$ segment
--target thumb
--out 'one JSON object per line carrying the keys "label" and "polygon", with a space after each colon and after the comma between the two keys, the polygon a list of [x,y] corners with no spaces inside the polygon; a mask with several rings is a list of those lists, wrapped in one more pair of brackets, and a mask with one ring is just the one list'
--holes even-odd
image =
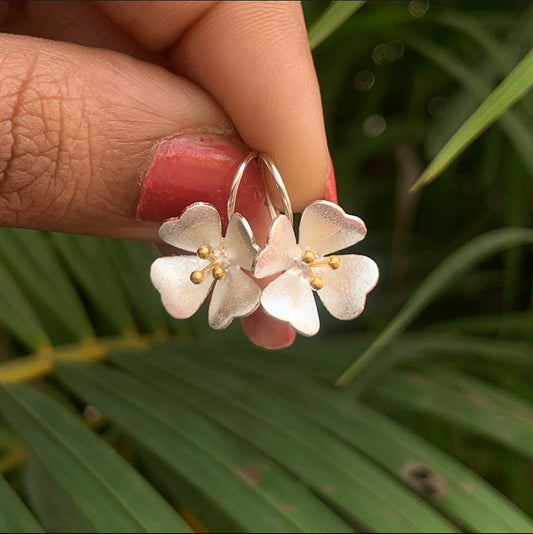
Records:
{"label": "thumb", "polygon": [[117,237],[157,239],[157,225],[152,222],[136,220],[135,214],[140,192],[142,174],[149,168],[153,147],[163,139],[185,133],[198,132],[234,135],[233,125],[215,101],[202,90],[190,82],[161,68],[118,53],[28,37],[0,34],[0,225]]}
{"label": "thumb", "polygon": [[308,43],[306,29],[300,1],[261,1],[190,2],[140,1],[105,1],[97,3],[111,18],[152,52],[166,52],[174,71],[185,76],[207,90],[222,106],[231,118],[245,144],[255,151],[268,154],[276,163],[286,184],[295,211],[302,211],[308,204],[324,195],[328,174],[331,170],[318,83]]}

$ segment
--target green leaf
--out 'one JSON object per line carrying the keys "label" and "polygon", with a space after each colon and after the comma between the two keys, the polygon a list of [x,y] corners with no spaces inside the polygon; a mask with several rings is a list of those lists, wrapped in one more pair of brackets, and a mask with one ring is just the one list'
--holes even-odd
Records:
{"label": "green leaf", "polygon": [[[298,371],[293,371],[270,362],[270,357],[254,349],[249,349],[243,362],[242,354],[226,353],[221,360],[220,353],[213,357],[208,353],[210,367],[220,365],[229,373],[241,376],[246,380],[276,396],[289,407],[293,407],[303,415],[321,425],[328,431],[356,447],[414,489],[419,488],[432,504],[469,530],[483,532],[489,531],[523,532],[533,529],[533,522],[523,513],[474,473],[434,447],[386,417],[349,397],[345,393],[328,387],[315,380],[309,380]],[[417,479],[415,475],[417,469],[427,474],[426,481]]]}
{"label": "green leaf", "polygon": [[0,323],[30,350],[36,350],[51,343],[39,319],[34,311],[32,306],[23,293],[16,281],[2,263],[0,263]]}
{"label": "green leaf", "polygon": [[[485,532],[495,530],[510,532],[523,532],[533,530],[533,522],[523,513],[474,473],[437,449],[374,410],[355,402],[351,406],[347,406],[324,394],[309,394],[307,387],[304,395],[290,395],[300,410],[332,432],[355,446],[418,492],[429,499],[434,506],[453,519],[456,524],[464,525],[468,531]],[[315,386],[314,393],[320,392],[320,386]]]}
{"label": "green leaf", "polygon": [[21,283],[21,288],[31,295],[33,304],[39,303],[45,312],[54,316],[70,333],[74,339],[82,339],[93,335],[93,330],[83,306],[82,302],[74,289],[72,282],[66,274],[54,252],[52,244],[44,233],[31,230],[5,229],[0,230],[0,258],[9,268],[13,274]]}
{"label": "green leaf", "polygon": [[178,355],[174,351],[161,349],[147,357],[131,354],[113,356],[113,362],[155,384],[158,390],[168,392],[256,446],[300,479],[323,499],[352,520],[378,531],[453,531],[452,527],[422,502],[352,448],[346,446],[343,441],[334,438],[300,415],[291,407],[277,401],[270,392],[263,392],[254,381],[240,379],[229,368],[227,373],[213,370],[215,358],[207,365],[195,364],[202,356],[199,350],[188,347]]}
{"label": "green leaf", "polygon": [[[61,365],[56,374],[68,387],[97,406],[112,420],[175,473],[184,478],[198,491],[204,495],[204,508],[213,502],[228,518],[238,531],[253,532],[349,531],[348,527],[306,489],[257,450],[192,410],[175,395],[176,383],[172,382],[172,388],[152,387],[143,379],[134,378],[103,366]],[[127,357],[137,358],[134,352]],[[184,494],[183,501],[190,506]]]}
{"label": "green leaf", "polygon": [[394,318],[377,337],[366,350],[337,380],[336,384],[342,386],[348,383],[366,366],[371,362],[380,351],[404,330],[419,314],[422,310],[448,287],[451,282],[476,264],[496,253],[514,246],[529,244],[533,244],[533,230],[517,228],[506,228],[489,232],[470,241],[462,246],[444,260],[424,281],[412,295]]}
{"label": "green leaf", "polygon": [[507,446],[529,458],[533,458],[533,406],[487,383],[464,376],[457,373],[453,374],[440,369],[436,371],[416,372],[412,371],[390,372],[376,379],[368,393],[369,398],[385,400],[397,406],[425,413],[447,420],[481,436]]}
{"label": "green leaf", "polygon": [[48,476],[69,495],[72,503],[96,532],[186,532],[190,530],[163,499],[160,495],[109,446],[76,420],[70,412],[47,396],[24,384],[5,384],[0,387],[0,412],[46,471]]}
{"label": "green leaf", "polygon": [[[527,94],[533,85],[533,49],[519,63],[455,133],[428,166],[414,185],[412,189],[414,191],[431,182],[444,170],[480,135],[493,123],[501,117],[510,107]],[[531,151],[530,132],[522,127],[515,116],[511,116],[511,123],[508,116],[506,129],[509,133],[509,125],[513,131],[512,138],[513,143],[524,159],[529,168],[533,170],[533,151]]]}
{"label": "green leaf", "polygon": [[44,532],[33,516],[4,478],[0,474],[0,533]]}
{"label": "green leaf", "polygon": [[[448,99],[449,103],[448,110],[444,116],[435,121],[426,136],[426,146],[428,152],[433,158],[449,139],[475,110],[484,97],[488,96],[496,81],[508,74],[523,56],[524,50],[529,50],[531,43],[530,36],[533,30],[533,10],[525,9],[519,19],[505,29],[506,37],[505,42],[493,35],[494,31],[488,26],[484,25],[481,17],[472,13],[468,15],[463,11],[448,9],[444,12],[431,15],[430,19],[464,34],[483,49],[484,57],[475,68],[476,75],[484,81],[487,86],[485,96],[481,95],[481,99],[476,96],[477,91],[472,92],[472,86],[466,82],[465,76],[455,76],[467,89],[459,90],[457,94]],[[499,176],[500,172],[497,163],[501,161],[501,155],[498,150],[494,151],[488,146],[484,149],[487,166],[492,159],[492,172]],[[531,98],[525,97],[521,102],[515,113],[519,116],[524,108],[529,114],[533,113]],[[435,61],[440,64],[436,56]]]}
{"label": "green leaf", "polygon": [[525,311],[502,314],[490,314],[475,316],[456,318],[429,325],[427,329],[438,331],[458,332],[476,335],[493,335],[503,330],[512,334],[514,338],[533,339],[531,329],[533,322],[533,311]]}
{"label": "green leaf", "polygon": [[103,239],[86,236],[77,236],[54,233],[50,235],[65,262],[74,276],[85,290],[99,312],[116,331],[123,332],[135,330],[135,324],[129,308],[127,299],[123,291],[119,277],[105,248]]}
{"label": "green leaf", "polygon": [[[463,63],[450,54],[444,47],[435,44],[430,41],[410,35],[404,38],[405,43],[437,64],[447,72],[467,89],[471,95],[475,97],[477,103],[489,98],[491,94],[491,84],[485,81],[483,76],[472,70],[470,66]],[[527,121],[523,120],[520,113],[509,110],[501,119],[500,123],[503,130],[518,153],[525,166],[533,174],[533,155],[529,147],[533,144],[533,132]],[[454,128],[454,134],[433,161],[436,161],[460,130],[465,127],[470,119],[468,119],[459,127]],[[469,99],[464,98],[464,105],[469,106]],[[453,158],[439,172],[443,171],[455,158]],[[412,188],[413,192],[419,187],[418,182]],[[470,140],[468,144],[474,140],[481,132]],[[496,120],[496,118],[485,126],[487,127]]]}
{"label": "green leaf", "polygon": [[365,0],[352,1],[344,0],[342,1],[333,1],[330,5],[320,17],[312,26],[309,30],[308,35],[309,44],[311,51],[333,33],[358,10],[364,5]]}
{"label": "green leaf", "polygon": [[[479,20],[472,16],[460,11],[448,9],[442,14],[432,17],[438,23],[463,33],[479,45],[486,55],[486,68],[498,75],[504,76],[512,70],[520,59],[520,49],[529,48],[529,37],[533,29],[533,19],[531,10],[525,11],[520,19],[510,28],[505,44],[496,38]],[[522,100],[524,109],[533,117],[533,101],[527,97]]]}
{"label": "green leaf", "polygon": [[104,240],[103,244],[116,269],[121,274],[118,278],[141,325],[151,331],[165,330],[167,322],[167,315],[162,305],[160,296],[151,283],[149,275],[151,262],[155,259],[146,243],[123,240]]}
{"label": "green leaf", "polygon": [[[506,42],[502,42],[497,38],[478,20],[466,12],[450,9],[446,9],[445,11],[431,15],[430,19],[440,24],[463,34],[479,45],[487,59],[483,61],[492,72],[496,72],[503,76],[510,72],[519,60],[518,51],[518,46]],[[510,28],[509,37],[515,40],[518,23],[514,23]],[[531,31],[531,21],[526,21],[529,27],[527,31]]]}
{"label": "green leaf", "polygon": [[24,485],[32,509],[40,520],[47,532],[69,533],[76,532],[90,532],[94,531],[93,525],[86,512],[79,507],[68,492],[50,476],[48,472],[36,458],[31,457],[23,467]]}

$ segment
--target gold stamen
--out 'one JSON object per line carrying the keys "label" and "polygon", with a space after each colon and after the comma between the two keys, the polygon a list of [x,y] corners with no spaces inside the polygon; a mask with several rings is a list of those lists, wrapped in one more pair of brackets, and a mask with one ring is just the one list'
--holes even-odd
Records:
{"label": "gold stamen", "polygon": [[316,256],[312,251],[308,250],[307,250],[303,252],[302,253],[300,257],[303,262],[307,264],[311,264],[316,260]]}
{"label": "gold stamen", "polygon": [[335,270],[339,268],[341,264],[341,261],[339,256],[333,255],[328,258],[328,263],[331,269]]}
{"label": "gold stamen", "polygon": [[338,269],[340,266],[340,257],[338,256],[331,256],[325,258],[320,261],[316,261],[310,264],[309,266],[313,268],[320,267],[329,267],[334,270]]}
{"label": "gold stamen", "polygon": [[190,281],[195,284],[198,285],[203,282],[204,278],[204,274],[200,271],[193,271],[190,276]]}
{"label": "gold stamen", "polygon": [[226,274],[224,268],[220,265],[219,265],[213,269],[212,274],[212,275],[215,280],[219,280],[223,278],[224,278],[225,274]]}
{"label": "gold stamen", "polygon": [[201,245],[197,250],[197,256],[202,259],[208,259],[211,255],[211,251],[209,247],[205,245]]}
{"label": "gold stamen", "polygon": [[220,262],[212,262],[207,265],[200,271],[193,271],[190,276],[191,282],[197,285],[203,282],[205,273],[209,271],[209,270],[213,270],[213,279],[218,280],[225,276],[225,270]]}
{"label": "gold stamen", "polygon": [[319,290],[323,288],[324,284],[323,279],[317,276],[313,276],[309,281],[310,284],[313,290]]}

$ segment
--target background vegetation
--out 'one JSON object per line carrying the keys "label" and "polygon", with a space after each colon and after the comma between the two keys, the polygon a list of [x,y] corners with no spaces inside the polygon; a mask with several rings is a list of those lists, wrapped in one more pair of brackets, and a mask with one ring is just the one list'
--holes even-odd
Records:
{"label": "background vegetation", "polygon": [[[288,350],[272,353],[252,347],[235,324],[223,334],[208,331],[205,308],[190,321],[174,322],[166,317],[146,275],[154,253],[143,244],[9,229],[0,231],[0,531],[9,532],[281,531],[518,532],[533,531],[533,293],[532,289],[533,101],[527,93],[533,82],[533,5],[520,2],[342,2],[330,9],[327,2],[304,3],[324,100],[325,114],[342,207],[366,220],[370,233],[356,251],[373,256],[380,266],[381,280],[358,321],[342,323],[322,314],[322,332],[314,339],[300,339]],[[409,193],[421,173],[428,185]],[[344,388],[332,387],[340,376]]]}

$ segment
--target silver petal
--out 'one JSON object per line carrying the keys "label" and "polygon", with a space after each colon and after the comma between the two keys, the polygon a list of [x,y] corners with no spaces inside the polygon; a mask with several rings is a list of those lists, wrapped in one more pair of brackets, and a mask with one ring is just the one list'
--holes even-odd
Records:
{"label": "silver petal", "polygon": [[273,220],[268,233],[267,244],[259,254],[256,259],[252,270],[256,278],[263,278],[286,270],[294,266],[295,260],[299,253],[299,249],[297,245],[292,225],[289,220],[285,215],[280,215]]}
{"label": "silver petal", "polygon": [[159,234],[162,240],[180,249],[192,252],[196,252],[201,245],[206,245],[214,248],[219,247],[222,241],[220,216],[216,208],[209,204],[198,202],[187,207],[179,218],[169,220],[163,223],[159,230]]}
{"label": "silver petal", "polygon": [[317,201],[305,208],[302,215],[299,230],[299,245],[302,250],[308,249],[320,255],[324,255],[344,249],[362,240],[366,234],[366,228],[364,223],[360,218],[346,214],[342,208],[335,204],[327,201]]}
{"label": "silver petal", "polygon": [[307,280],[291,270],[284,273],[270,283],[263,291],[261,298],[261,303],[266,313],[276,319],[290,324],[299,333],[307,336],[311,336],[317,333],[320,325],[317,309],[312,290]]}
{"label": "silver petal", "polygon": [[336,318],[344,320],[349,320],[358,316],[364,309],[367,293],[375,287],[379,277],[378,267],[372,259],[361,255],[340,255],[340,267],[336,270],[331,270],[327,267],[316,271],[316,274],[322,278],[324,285],[318,294],[327,310]]}
{"label": "silver petal", "polygon": [[239,267],[230,267],[223,278],[217,281],[211,298],[208,317],[210,326],[215,329],[223,329],[229,326],[234,317],[248,316],[258,307],[261,295],[261,290],[251,277],[242,272]]}
{"label": "silver petal", "polygon": [[238,265],[246,269],[250,270],[259,248],[255,243],[252,231],[246,219],[239,214],[234,214],[230,219],[224,240],[224,247],[226,252],[226,256],[232,265]]}
{"label": "silver petal", "polygon": [[169,314],[178,319],[184,319],[192,316],[198,309],[206,298],[214,280],[208,273],[205,279],[201,284],[195,285],[190,280],[190,274],[196,270],[200,270],[208,264],[210,260],[203,260],[195,256],[167,256],[155,260],[152,264],[150,274],[152,282],[161,295],[162,302]]}

